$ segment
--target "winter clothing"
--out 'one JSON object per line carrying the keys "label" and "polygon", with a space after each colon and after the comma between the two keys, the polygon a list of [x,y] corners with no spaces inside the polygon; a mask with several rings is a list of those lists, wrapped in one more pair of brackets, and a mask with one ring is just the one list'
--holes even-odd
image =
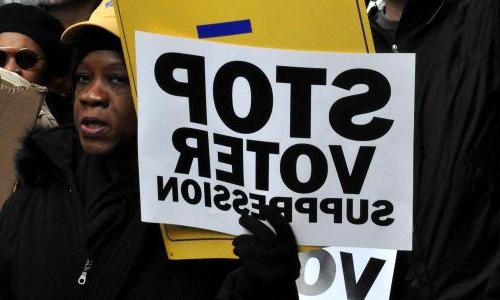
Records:
{"label": "winter clothing", "polygon": [[[239,269],[239,260],[197,260],[175,261],[168,260],[158,225],[140,222],[137,167],[117,178],[112,178],[104,161],[100,157],[89,156],[82,152],[76,133],[72,127],[63,126],[58,128],[31,134],[25,141],[17,162],[21,186],[6,203],[0,214],[0,299],[214,299],[222,285],[225,299],[246,299],[235,296],[231,291],[240,294],[243,287],[231,284],[232,278],[223,284],[228,273]],[[249,288],[259,291],[258,299],[267,299],[268,287],[250,284]],[[282,299],[293,299],[296,295],[296,290],[283,290]]]}
{"label": "winter clothing", "polygon": [[[249,215],[243,215],[240,219],[240,224],[252,234],[244,234],[237,237],[233,240],[234,252],[242,261],[242,267],[232,274],[234,283],[233,286],[238,286],[250,282],[259,282],[259,285],[268,287],[271,292],[270,299],[278,299],[283,290],[294,291],[295,297],[289,296],[287,300],[298,300],[298,294],[296,290],[295,280],[300,276],[300,263],[298,257],[297,244],[292,230],[290,225],[281,215],[277,210],[268,206],[264,206],[260,208],[260,215],[265,221],[267,219],[276,232],[275,234],[271,229],[255,218]],[[240,292],[246,293],[240,298],[249,299],[258,299],[262,292],[251,288],[244,288],[232,293],[239,295]]]}
{"label": "winter clothing", "polygon": [[498,275],[500,263],[500,184],[500,164],[498,153],[500,128],[500,0],[457,0],[453,1],[437,0],[408,0],[393,40],[388,40],[383,28],[376,21],[376,14],[371,14],[372,30],[376,48],[380,52],[416,52],[415,138],[414,189],[414,217],[413,252],[399,254],[393,287],[392,299],[480,299],[488,297],[499,300],[498,289],[500,284]]}

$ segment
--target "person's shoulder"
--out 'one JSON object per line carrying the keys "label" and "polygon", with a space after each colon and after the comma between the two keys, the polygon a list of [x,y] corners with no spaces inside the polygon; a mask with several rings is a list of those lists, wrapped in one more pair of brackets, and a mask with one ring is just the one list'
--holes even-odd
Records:
{"label": "person's shoulder", "polygon": [[15,161],[18,179],[18,183],[15,191],[9,197],[0,211],[0,240],[5,241],[8,237],[15,238],[15,233],[20,223],[26,214],[27,210],[34,205],[38,205],[32,193],[34,189],[40,186],[47,186],[56,179],[60,168],[57,164],[57,159],[65,159],[61,157],[64,153],[66,148],[71,148],[72,141],[77,137],[72,126],[65,126],[56,128],[46,129],[37,127],[29,131],[21,141],[20,150],[17,152]]}
{"label": "person's shoulder", "polygon": [[73,127],[69,125],[49,129],[41,128],[35,128],[29,131],[22,140],[20,149],[17,153],[15,163],[20,182],[24,185],[34,184],[39,178],[45,174],[49,174],[60,168],[59,161],[71,160],[76,137],[76,133]]}
{"label": "person's shoulder", "polygon": [[499,1],[497,0],[461,0],[457,3],[464,5],[471,5],[475,7],[489,7],[494,6],[498,7]]}
{"label": "person's shoulder", "polygon": [[455,11],[461,15],[465,15],[469,17],[474,17],[481,20],[489,15],[494,16],[498,21],[499,15],[500,1],[496,0],[457,0],[456,2],[448,3],[446,5],[453,7]]}

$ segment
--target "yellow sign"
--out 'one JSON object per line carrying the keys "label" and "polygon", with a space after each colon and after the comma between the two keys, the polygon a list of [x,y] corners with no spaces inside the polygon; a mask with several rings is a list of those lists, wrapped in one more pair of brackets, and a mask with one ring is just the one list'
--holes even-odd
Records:
{"label": "yellow sign", "polygon": [[[364,0],[323,0],[309,1],[287,0],[235,0],[231,1],[213,0],[177,0],[135,1],[115,0],[115,8],[122,37],[122,43],[133,90],[136,91],[135,38],[135,30],[197,39],[202,38],[217,42],[268,48],[341,52],[369,53],[374,51],[368,19],[365,11]],[[177,226],[161,225],[163,235],[166,245],[169,258],[176,259],[235,257],[232,253],[231,236],[208,231]],[[137,98],[134,93],[134,100],[137,106]]]}

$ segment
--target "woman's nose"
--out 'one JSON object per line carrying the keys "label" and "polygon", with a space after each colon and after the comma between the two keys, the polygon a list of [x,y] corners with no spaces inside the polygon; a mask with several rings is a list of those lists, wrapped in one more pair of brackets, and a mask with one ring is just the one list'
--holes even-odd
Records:
{"label": "woman's nose", "polygon": [[84,91],[80,94],[78,98],[84,104],[89,106],[94,107],[98,106],[107,107],[109,103],[109,96],[100,80],[97,80],[90,83]]}

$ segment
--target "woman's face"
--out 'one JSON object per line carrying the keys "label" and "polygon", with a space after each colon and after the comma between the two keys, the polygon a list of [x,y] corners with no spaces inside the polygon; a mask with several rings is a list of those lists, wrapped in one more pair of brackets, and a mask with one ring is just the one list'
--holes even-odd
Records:
{"label": "woman's face", "polygon": [[[4,65],[0,65],[3,68],[16,73],[30,82],[42,85],[46,83],[45,72],[47,62],[43,51],[35,41],[29,37],[23,34],[15,32],[2,32],[0,35],[0,51],[4,51],[7,58]],[[24,69],[17,63],[16,54],[20,49],[28,49],[36,54],[36,62],[31,68]]]}
{"label": "woman's face", "polygon": [[85,152],[92,155],[104,155],[115,154],[122,156],[135,152],[136,146],[137,120],[125,65],[120,53],[109,50],[99,50],[88,53],[78,66],[75,73],[75,90],[74,119],[81,143]]}

